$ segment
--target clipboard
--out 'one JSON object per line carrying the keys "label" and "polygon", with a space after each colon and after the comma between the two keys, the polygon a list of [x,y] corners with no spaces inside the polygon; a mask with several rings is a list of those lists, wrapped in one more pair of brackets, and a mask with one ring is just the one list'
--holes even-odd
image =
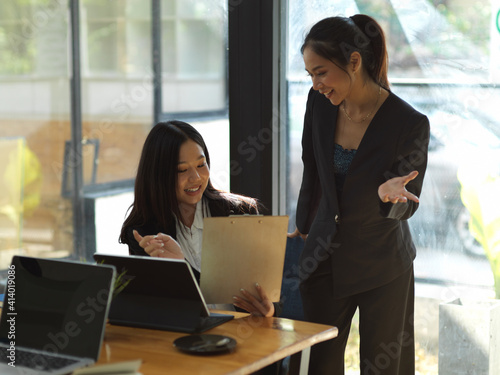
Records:
{"label": "clipboard", "polygon": [[208,304],[220,304],[233,303],[233,295],[240,295],[241,287],[255,295],[255,283],[259,283],[264,289],[272,302],[278,302],[280,298],[288,225],[288,216],[236,215],[227,217],[209,217],[204,219],[203,230],[200,286],[205,299]]}

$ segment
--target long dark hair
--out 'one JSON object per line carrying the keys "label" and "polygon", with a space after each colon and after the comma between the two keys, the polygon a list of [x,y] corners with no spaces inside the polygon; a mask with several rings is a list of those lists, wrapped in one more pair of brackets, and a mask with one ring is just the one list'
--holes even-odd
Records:
{"label": "long dark hair", "polygon": [[[174,224],[175,217],[181,218],[176,195],[176,188],[178,177],[179,152],[182,144],[189,140],[193,141],[201,147],[205,156],[207,164],[210,168],[210,159],[208,150],[201,134],[192,126],[184,122],[175,120],[166,122],[160,122],[152,128],[144,143],[135,182],[134,197],[134,203],[129,207],[130,212],[123,225],[119,239],[120,243],[128,243],[127,228],[134,227],[139,227],[153,222],[165,230]],[[228,194],[213,187],[210,178],[203,196],[213,199],[228,199]]]}
{"label": "long dark hair", "polygon": [[350,60],[351,54],[356,51],[360,53],[365,68],[370,78],[385,89],[389,90],[389,83],[387,75],[388,69],[388,57],[384,33],[379,24],[372,18],[366,15],[360,14],[349,17],[331,17],[323,19],[314,25],[306,36],[301,49],[302,54],[306,47],[310,48],[318,55],[331,61],[344,70]]}

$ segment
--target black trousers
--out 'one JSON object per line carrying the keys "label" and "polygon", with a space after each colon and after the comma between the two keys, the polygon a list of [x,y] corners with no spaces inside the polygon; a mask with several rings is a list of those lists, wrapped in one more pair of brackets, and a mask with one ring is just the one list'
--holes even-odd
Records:
{"label": "black trousers", "polygon": [[415,373],[414,323],[414,281],[413,266],[403,274],[388,284],[368,291],[340,299],[334,299],[332,291],[331,260],[329,259],[320,263],[316,271],[300,285],[305,317],[308,321],[336,326],[339,331],[338,337],[312,346],[309,370],[309,375],[344,375],[344,355],[353,316],[359,307],[360,359],[360,375],[411,375]]}

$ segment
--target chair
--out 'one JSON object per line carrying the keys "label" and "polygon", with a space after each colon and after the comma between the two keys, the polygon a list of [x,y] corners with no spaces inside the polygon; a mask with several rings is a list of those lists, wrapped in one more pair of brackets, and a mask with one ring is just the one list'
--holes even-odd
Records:
{"label": "chair", "polygon": [[280,314],[280,317],[298,320],[305,320],[302,306],[302,302],[299,289],[300,278],[299,277],[299,258],[304,246],[304,240],[300,237],[296,237],[294,238],[287,238],[285,257],[281,293],[281,298],[282,310]]}

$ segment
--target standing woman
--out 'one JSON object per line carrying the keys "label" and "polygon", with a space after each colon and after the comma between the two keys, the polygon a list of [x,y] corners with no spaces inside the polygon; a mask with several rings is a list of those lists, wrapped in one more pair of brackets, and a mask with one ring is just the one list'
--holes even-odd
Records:
{"label": "standing woman", "polygon": [[[213,216],[225,216],[243,214],[258,214],[258,204],[255,199],[222,191],[214,188],[210,180],[210,160],[208,150],[202,136],[193,126],[181,121],[170,121],[157,123],[149,133],[143,147],[135,183],[134,198],[130,213],[123,224],[119,241],[129,246],[129,254],[155,257],[185,259],[191,266],[198,282],[200,279],[203,218]],[[242,296],[235,296],[234,305],[256,315],[273,316],[276,308],[269,300],[264,290],[257,284],[256,289],[258,298],[246,291],[242,291]]]}
{"label": "standing woman", "polygon": [[306,70],[311,77],[313,86],[308,95],[302,142],[304,171],[297,209],[297,229],[290,236],[307,237],[301,259],[301,293],[306,317],[309,321],[337,326],[340,332],[337,338],[314,346],[311,353],[310,374],[344,374],[344,354],[353,315],[359,308],[360,354],[361,374],[408,375],[414,373],[414,334],[413,330],[414,288],[413,262],[416,252],[407,221],[417,209],[426,166],[429,131],[429,119],[390,91],[387,75],[388,63],[384,34],[379,24],[369,16],[359,14],[348,18],[334,17],[323,19],[312,27],[301,48]]}

